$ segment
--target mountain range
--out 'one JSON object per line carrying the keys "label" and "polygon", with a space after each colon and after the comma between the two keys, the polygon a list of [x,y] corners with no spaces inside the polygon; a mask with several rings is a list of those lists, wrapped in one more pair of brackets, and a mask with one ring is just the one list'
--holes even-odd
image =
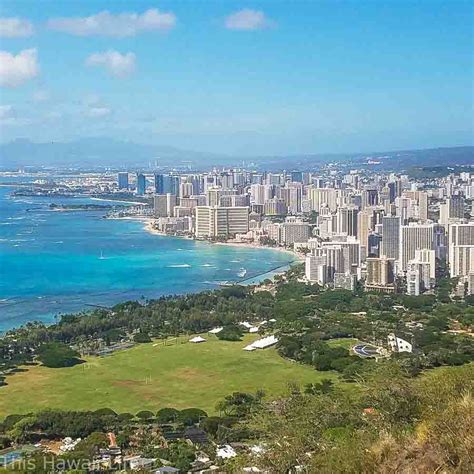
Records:
{"label": "mountain range", "polygon": [[323,154],[242,157],[186,150],[170,146],[143,144],[102,137],[94,137],[65,142],[34,143],[26,139],[18,139],[8,143],[0,144],[0,169],[13,169],[25,166],[83,167],[117,167],[126,168],[149,167],[202,169],[220,165],[247,166],[269,169],[311,169],[326,163],[346,164],[352,166],[360,166],[371,165],[385,168],[402,169],[417,166],[437,166],[474,165],[474,146],[465,146],[412,150],[393,151],[359,152],[348,154]]}

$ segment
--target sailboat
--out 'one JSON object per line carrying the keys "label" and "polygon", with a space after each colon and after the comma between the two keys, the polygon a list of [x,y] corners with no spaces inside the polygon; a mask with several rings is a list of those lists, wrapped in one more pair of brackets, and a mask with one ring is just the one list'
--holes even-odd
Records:
{"label": "sailboat", "polygon": [[101,249],[99,260],[100,258],[101,260],[106,258],[105,257],[104,258],[103,253]]}

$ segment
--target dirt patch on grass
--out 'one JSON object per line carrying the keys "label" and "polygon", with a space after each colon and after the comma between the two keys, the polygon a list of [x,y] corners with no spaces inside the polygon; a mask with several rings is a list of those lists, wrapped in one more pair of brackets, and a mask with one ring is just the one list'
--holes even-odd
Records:
{"label": "dirt patch on grass", "polygon": [[175,370],[173,374],[174,377],[184,381],[195,381],[202,380],[203,376],[203,372],[199,370],[191,367],[186,367]]}

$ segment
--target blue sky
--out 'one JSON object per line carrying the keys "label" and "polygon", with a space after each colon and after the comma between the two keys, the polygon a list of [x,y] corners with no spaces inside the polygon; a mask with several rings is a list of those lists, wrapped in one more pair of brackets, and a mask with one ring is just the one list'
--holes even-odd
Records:
{"label": "blue sky", "polygon": [[63,141],[82,137],[105,136],[147,143],[165,144],[187,149],[242,155],[364,151],[473,144],[473,3],[453,1],[276,1],[246,2],[198,0],[176,1],[13,1],[3,0],[0,7],[0,102],[1,141],[24,137],[37,141]]}

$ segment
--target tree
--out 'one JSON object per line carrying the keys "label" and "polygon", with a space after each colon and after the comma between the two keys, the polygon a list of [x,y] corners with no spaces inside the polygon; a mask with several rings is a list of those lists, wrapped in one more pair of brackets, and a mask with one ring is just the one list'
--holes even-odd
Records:
{"label": "tree", "polygon": [[250,413],[255,407],[259,406],[264,396],[264,392],[260,391],[255,394],[255,395],[243,392],[235,392],[232,394],[225,397],[222,401],[217,404],[217,409],[221,412],[225,413],[227,416],[244,417]]}
{"label": "tree", "polygon": [[198,423],[203,418],[208,417],[207,413],[203,410],[196,408],[187,408],[189,409],[184,409],[179,412],[179,416],[178,420],[185,425],[189,426]]}
{"label": "tree", "polygon": [[224,327],[221,331],[217,333],[217,337],[221,340],[234,341],[240,341],[242,337],[243,333],[241,328],[237,325],[235,324],[231,324],[233,325],[228,325]]}
{"label": "tree", "polygon": [[179,411],[177,409],[171,408],[163,408],[158,411],[156,415],[159,423],[169,423],[174,422],[178,419],[179,415]]}
{"label": "tree", "polygon": [[54,342],[43,344],[38,351],[38,358],[45,366],[53,368],[70,367],[80,363],[79,354],[68,346],[61,343]]}
{"label": "tree", "polygon": [[146,410],[142,410],[144,411],[139,411],[136,415],[136,417],[143,421],[147,421],[153,419],[154,415],[154,413],[150,411]]}
{"label": "tree", "polygon": [[152,341],[148,333],[140,331],[134,335],[134,342],[139,343],[149,343]]}

